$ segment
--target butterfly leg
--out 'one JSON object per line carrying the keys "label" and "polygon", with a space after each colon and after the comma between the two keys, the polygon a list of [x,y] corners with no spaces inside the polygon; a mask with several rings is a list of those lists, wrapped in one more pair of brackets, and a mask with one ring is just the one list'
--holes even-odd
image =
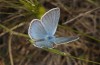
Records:
{"label": "butterfly leg", "polygon": [[53,48],[57,47],[56,43],[52,42],[51,41]]}

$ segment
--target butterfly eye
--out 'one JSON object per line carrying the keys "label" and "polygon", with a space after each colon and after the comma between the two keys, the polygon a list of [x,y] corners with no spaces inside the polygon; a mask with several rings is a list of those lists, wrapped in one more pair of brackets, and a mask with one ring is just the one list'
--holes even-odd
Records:
{"label": "butterfly eye", "polygon": [[54,37],[48,37],[48,39],[52,39]]}

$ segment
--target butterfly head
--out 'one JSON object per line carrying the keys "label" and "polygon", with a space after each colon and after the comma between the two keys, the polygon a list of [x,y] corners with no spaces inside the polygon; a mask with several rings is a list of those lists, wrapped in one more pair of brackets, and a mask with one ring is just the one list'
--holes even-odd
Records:
{"label": "butterfly head", "polygon": [[49,36],[49,35],[45,37],[45,40],[51,40],[55,38],[55,36]]}

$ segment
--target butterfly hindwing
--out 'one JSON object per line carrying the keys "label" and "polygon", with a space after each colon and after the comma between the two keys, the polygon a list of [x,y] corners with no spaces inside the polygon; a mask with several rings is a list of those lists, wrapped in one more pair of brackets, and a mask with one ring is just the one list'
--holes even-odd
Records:
{"label": "butterfly hindwing", "polygon": [[54,44],[55,43],[56,44],[60,44],[72,42],[77,40],[79,37],[58,37],[60,38],[55,38]]}
{"label": "butterfly hindwing", "polygon": [[37,41],[35,44],[35,46],[41,48],[45,47],[48,48],[52,48],[53,46],[51,42],[46,40],[42,41]]}
{"label": "butterfly hindwing", "polygon": [[54,35],[56,31],[59,19],[60,15],[60,9],[58,8],[54,8],[50,10],[44,14],[41,18],[42,23],[46,31],[49,35]]}

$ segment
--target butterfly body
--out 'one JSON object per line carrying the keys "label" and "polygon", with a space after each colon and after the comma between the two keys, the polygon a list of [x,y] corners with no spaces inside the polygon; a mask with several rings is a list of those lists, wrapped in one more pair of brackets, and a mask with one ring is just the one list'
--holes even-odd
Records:
{"label": "butterfly body", "polygon": [[35,39],[35,43],[34,46],[41,48],[45,47],[49,48],[53,48],[55,44],[59,44],[67,42],[65,43],[68,43],[74,41],[78,39],[78,37],[60,37],[58,38],[54,36],[54,35],[56,31],[59,19],[60,15],[60,9],[58,8],[54,8],[50,10],[43,15],[40,20],[38,19],[33,19],[30,24],[28,31],[28,33],[31,39]]}

